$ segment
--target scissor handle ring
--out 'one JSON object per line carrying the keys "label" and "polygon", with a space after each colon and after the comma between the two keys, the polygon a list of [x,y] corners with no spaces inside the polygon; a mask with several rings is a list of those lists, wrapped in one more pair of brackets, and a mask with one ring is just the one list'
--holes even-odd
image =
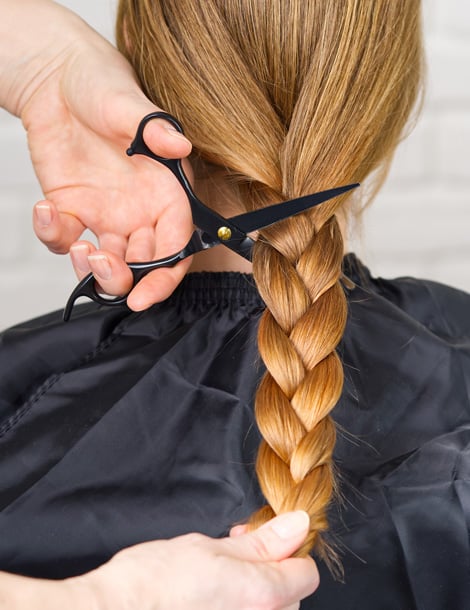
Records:
{"label": "scissor handle ring", "polygon": [[170,122],[180,133],[184,133],[183,127],[176,117],[164,111],[155,111],[143,117],[140,122],[137,130],[136,135],[142,135],[144,129],[148,122],[154,119],[161,118],[166,120]]}
{"label": "scissor handle ring", "polygon": [[145,142],[143,135],[146,125],[152,120],[160,118],[166,120],[172,124],[179,133],[184,134],[184,131],[182,126],[176,118],[170,114],[163,111],[157,111],[147,115],[141,120],[137,129],[136,135],[130,146],[126,151],[128,156],[131,156],[135,154],[142,154],[160,162],[171,161],[176,161],[174,160],[159,156],[152,152]]}

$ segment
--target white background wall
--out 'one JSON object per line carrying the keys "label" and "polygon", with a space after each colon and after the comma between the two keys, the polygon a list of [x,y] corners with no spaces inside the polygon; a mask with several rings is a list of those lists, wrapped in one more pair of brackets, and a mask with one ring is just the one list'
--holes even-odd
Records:
{"label": "white background wall", "polygon": [[[431,278],[470,290],[470,3],[465,0],[423,0],[428,67],[427,100],[419,123],[415,131],[399,150],[389,179],[365,218],[362,241],[355,244],[356,250],[376,275],[393,276],[405,274]],[[31,229],[31,206],[42,197],[29,161],[24,133],[20,121],[0,110],[0,328],[63,305],[75,281],[68,258],[50,254],[36,239]],[[115,0],[62,0],[63,4],[74,10],[105,36],[112,39]]]}

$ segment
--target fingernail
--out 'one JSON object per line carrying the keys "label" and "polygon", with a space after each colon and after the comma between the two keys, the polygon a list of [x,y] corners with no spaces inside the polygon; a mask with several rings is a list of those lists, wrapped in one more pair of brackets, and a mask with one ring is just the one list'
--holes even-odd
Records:
{"label": "fingernail", "polygon": [[309,515],[304,511],[295,511],[280,515],[265,525],[270,527],[281,539],[288,539],[296,537],[302,534],[306,534],[308,530],[310,522]]}
{"label": "fingernail", "polygon": [[185,135],[174,128],[175,127],[169,126],[165,126],[166,131],[171,135],[179,138],[185,140],[190,145],[190,141],[184,136]]}
{"label": "fingernail", "polygon": [[37,204],[35,207],[35,213],[39,224],[45,227],[49,226],[51,222],[52,216],[51,209],[49,205],[45,204]]}
{"label": "fingernail", "polygon": [[99,279],[106,280],[110,280],[112,276],[112,270],[109,262],[106,256],[100,254],[96,255],[94,254],[87,257],[92,271]]}
{"label": "fingernail", "polygon": [[70,253],[74,266],[79,270],[83,272],[90,272],[90,265],[88,259],[89,251],[89,247],[84,244],[79,244],[71,247],[70,249]]}

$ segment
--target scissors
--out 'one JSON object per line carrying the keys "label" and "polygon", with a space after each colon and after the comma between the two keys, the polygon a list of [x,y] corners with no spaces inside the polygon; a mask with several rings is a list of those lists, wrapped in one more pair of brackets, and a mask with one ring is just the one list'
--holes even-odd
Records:
{"label": "scissors", "polygon": [[[162,164],[172,171],[187,195],[191,209],[195,228],[189,241],[183,249],[167,257],[155,261],[127,263],[133,275],[133,287],[149,272],[162,267],[172,267],[182,260],[200,251],[222,244],[248,260],[251,260],[252,248],[255,242],[248,234],[276,223],[313,207],[357,187],[358,183],[347,185],[300,197],[236,216],[226,218],[209,208],[196,196],[182,167],[181,159],[168,159],[154,154],[144,142],[143,135],[145,127],[149,121],[159,118],[169,121],[179,132],[183,133],[183,128],[176,118],[166,112],[158,111],[146,115],[139,124],[135,138],[127,151],[127,155],[142,154]],[[63,313],[64,322],[69,320],[75,301],[80,297],[87,297],[100,304],[108,306],[120,305],[126,302],[128,294],[111,298],[97,293],[95,277],[90,273],[75,288],[69,298]]]}

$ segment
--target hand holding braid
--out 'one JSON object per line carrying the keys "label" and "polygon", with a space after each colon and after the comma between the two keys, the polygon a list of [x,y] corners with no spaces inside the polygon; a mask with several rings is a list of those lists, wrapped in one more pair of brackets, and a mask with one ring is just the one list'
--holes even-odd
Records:
{"label": "hand holding braid", "polygon": [[315,544],[321,553],[319,534],[327,529],[326,510],[335,487],[332,457],[335,440],[335,427],[329,414],[341,395],[343,380],[342,366],[335,349],[343,333],[346,320],[346,299],[340,283],[343,248],[341,235],[336,218],[332,217],[317,230],[296,231],[292,225],[300,223],[292,218],[288,232],[297,235],[298,241],[289,240],[287,247],[281,241],[282,228],[270,228],[269,245],[260,240],[254,259],[254,274],[258,287],[267,307],[260,324],[258,339],[259,350],[267,369],[256,396],[256,417],[263,438],[257,461],[257,472],[261,488],[272,509],[264,508],[253,516],[252,523],[257,526],[274,515],[300,507],[311,516],[311,532],[299,554],[306,554]]}

